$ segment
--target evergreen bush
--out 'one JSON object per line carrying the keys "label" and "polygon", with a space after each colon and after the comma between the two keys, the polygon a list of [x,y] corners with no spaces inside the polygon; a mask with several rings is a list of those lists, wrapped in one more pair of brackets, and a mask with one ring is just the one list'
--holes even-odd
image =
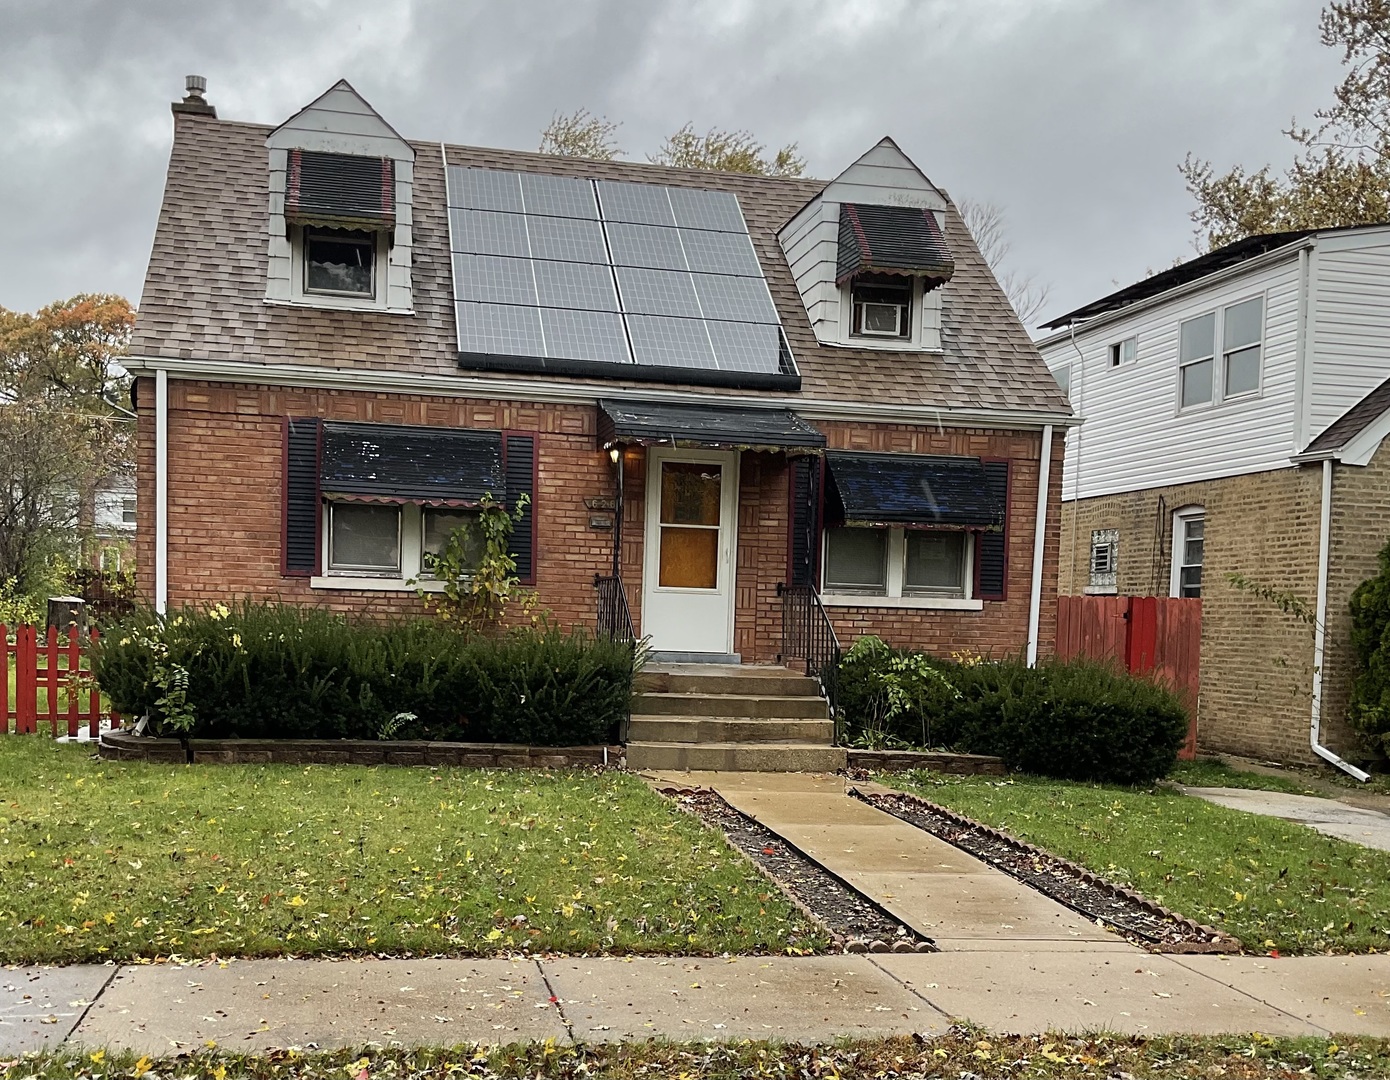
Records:
{"label": "evergreen bush", "polygon": [[1390,543],[1379,552],[1379,573],[1360,584],[1352,594],[1350,608],[1352,620],[1351,641],[1356,663],[1348,712],[1349,720],[1374,748],[1384,754],[1390,751]]}
{"label": "evergreen bush", "polygon": [[631,647],[543,624],[486,635],[470,635],[430,618],[382,624],[356,620],[319,609],[246,601],[233,608],[186,609],[163,617],[141,611],[102,638],[94,675],[118,712],[133,717],[148,716],[155,733],[180,733],[196,738],[387,738],[564,745],[592,744],[613,739],[629,708],[635,659]]}
{"label": "evergreen bush", "polygon": [[[876,638],[857,641],[842,666],[838,688],[850,741],[861,745],[936,746],[1002,757],[1011,768],[1055,778],[1135,784],[1151,782],[1170,771],[1188,728],[1187,714],[1175,694],[1151,680],[1132,676],[1105,664],[1087,660],[1047,660],[1030,669],[1022,660],[944,660],[891,648]],[[921,686],[923,693],[897,696],[913,704],[896,712],[888,704],[888,690],[907,673],[906,690]],[[926,665],[939,677],[924,681],[914,674]]]}

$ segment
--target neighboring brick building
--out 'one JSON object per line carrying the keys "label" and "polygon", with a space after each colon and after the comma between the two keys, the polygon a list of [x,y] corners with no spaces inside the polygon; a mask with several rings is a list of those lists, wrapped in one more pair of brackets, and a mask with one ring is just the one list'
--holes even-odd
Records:
{"label": "neighboring brick building", "polygon": [[519,573],[561,625],[596,625],[596,577],[624,590],[636,632],[672,658],[775,662],[782,649],[782,584],[819,594],[842,641],[872,631],[898,644],[999,654],[1050,651],[1055,614],[1062,438],[1072,413],[949,202],[888,139],[831,182],[769,178],[404,141],[343,82],[278,128],[221,121],[196,91],[175,107],[175,135],[163,205],[129,359],[140,426],[138,562],[142,589],[161,607],[257,596],[383,615],[423,610],[410,581],[448,530],[468,521],[485,492],[511,505],[524,492],[531,506],[513,538]]}
{"label": "neighboring brick building", "polygon": [[1365,227],[1252,237],[1145,280],[1053,321],[1060,332],[1039,345],[1086,423],[1067,436],[1059,588],[1064,594],[1187,595],[1203,599],[1198,748],[1290,762],[1367,756],[1345,717],[1354,663],[1349,641],[1351,592],[1376,570],[1376,554],[1390,538],[1390,462],[1379,442],[1390,428],[1390,349],[1389,228]]}

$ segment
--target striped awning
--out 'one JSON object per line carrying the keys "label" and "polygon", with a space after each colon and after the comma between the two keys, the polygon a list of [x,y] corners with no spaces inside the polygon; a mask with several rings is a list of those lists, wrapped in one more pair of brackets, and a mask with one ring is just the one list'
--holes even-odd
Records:
{"label": "striped awning", "polygon": [[933,212],[927,208],[842,203],[840,213],[836,280],[839,286],[861,274],[885,274],[926,278],[934,286],[949,280],[954,272],[954,263]]}
{"label": "striped awning", "polygon": [[379,230],[393,227],[395,222],[394,163],[392,159],[338,154],[296,149],[288,151],[285,199],[285,220],[295,223],[333,227],[353,227]]}
{"label": "striped awning", "polygon": [[324,496],[336,500],[452,506],[476,506],[486,494],[503,503],[506,493],[502,464],[501,433],[496,431],[375,424],[329,422],[324,424],[319,486]]}

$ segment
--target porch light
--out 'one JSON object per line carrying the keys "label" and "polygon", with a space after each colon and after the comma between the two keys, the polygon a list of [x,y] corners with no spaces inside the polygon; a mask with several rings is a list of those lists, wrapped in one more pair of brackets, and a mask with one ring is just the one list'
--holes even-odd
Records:
{"label": "porch light", "polygon": [[619,459],[621,452],[619,447],[615,446],[610,448],[608,452],[611,462],[616,465]]}

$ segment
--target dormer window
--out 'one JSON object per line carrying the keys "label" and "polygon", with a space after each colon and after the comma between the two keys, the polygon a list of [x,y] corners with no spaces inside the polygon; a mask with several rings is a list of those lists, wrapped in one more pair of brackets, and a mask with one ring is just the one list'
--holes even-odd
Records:
{"label": "dormer window", "polygon": [[910,280],[898,282],[866,277],[855,281],[851,288],[852,304],[852,333],[857,336],[904,339],[911,337],[911,319],[913,288]]}
{"label": "dormer window", "polygon": [[305,228],[303,243],[303,292],[313,294],[374,299],[376,294],[375,273],[377,238],[374,233],[361,230]]}

